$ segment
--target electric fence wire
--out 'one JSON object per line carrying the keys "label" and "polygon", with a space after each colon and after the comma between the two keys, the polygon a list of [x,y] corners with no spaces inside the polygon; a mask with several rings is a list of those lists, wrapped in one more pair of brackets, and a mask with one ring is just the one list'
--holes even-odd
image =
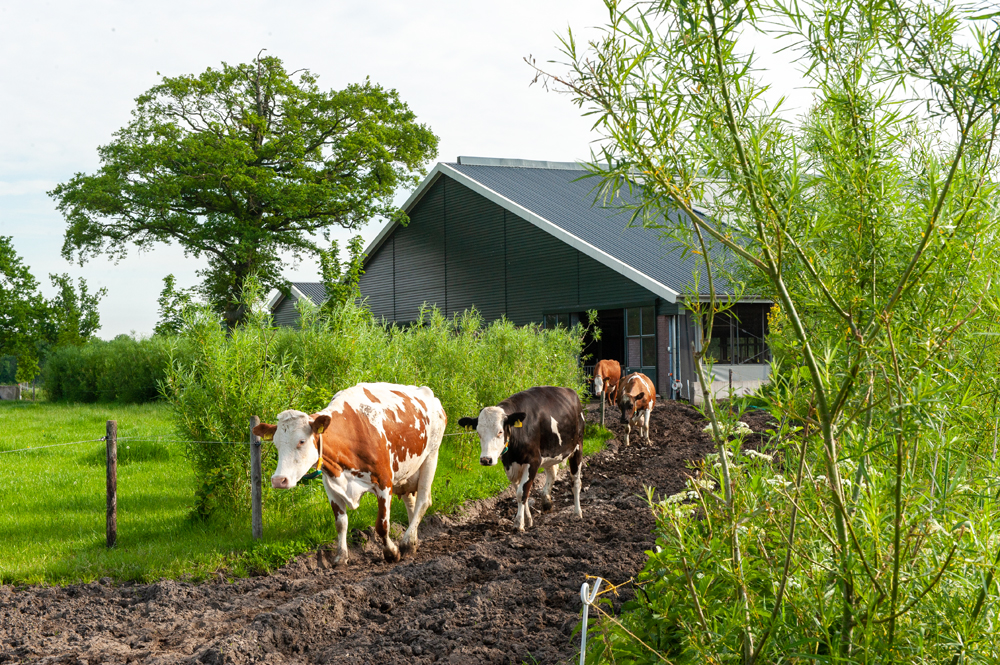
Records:
{"label": "electric fence wire", "polygon": [[[249,442],[194,440],[196,441],[187,440],[160,438],[119,437],[115,440],[119,443],[131,442],[163,443],[208,444],[233,445],[249,445]],[[97,439],[77,441],[24,448],[0,451],[0,454],[27,452],[49,448],[89,443],[106,441],[106,437],[102,437]],[[458,433],[445,434],[444,437],[467,435],[472,432],[456,432]]]}
{"label": "electric fence wire", "polygon": [[18,449],[0,451],[0,454],[23,452],[48,448],[72,445],[95,442],[100,442],[105,441],[105,437],[103,437],[98,439],[78,441],[54,444]]}

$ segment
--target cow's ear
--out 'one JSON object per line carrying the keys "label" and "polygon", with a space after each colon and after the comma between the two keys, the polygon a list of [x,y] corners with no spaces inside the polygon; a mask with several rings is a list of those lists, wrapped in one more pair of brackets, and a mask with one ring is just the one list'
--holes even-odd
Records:
{"label": "cow's ear", "polygon": [[634,401],[637,402],[643,399],[645,394],[643,393],[645,392],[640,392],[639,394],[634,397]]}
{"label": "cow's ear", "polygon": [[315,415],[310,422],[311,429],[316,434],[322,434],[329,426],[331,422],[331,417],[326,414]]}
{"label": "cow's ear", "polygon": [[506,426],[507,425],[511,427],[522,427],[523,422],[526,418],[526,414],[523,412],[519,412],[517,413],[513,413],[507,416],[504,422]]}
{"label": "cow's ear", "polygon": [[466,417],[462,417],[458,422],[459,426],[463,428],[467,428],[476,429],[478,425],[478,417],[474,418]]}
{"label": "cow's ear", "polygon": [[276,432],[277,427],[274,425],[264,423],[260,423],[253,428],[253,433],[263,440],[269,441],[273,440],[274,433]]}

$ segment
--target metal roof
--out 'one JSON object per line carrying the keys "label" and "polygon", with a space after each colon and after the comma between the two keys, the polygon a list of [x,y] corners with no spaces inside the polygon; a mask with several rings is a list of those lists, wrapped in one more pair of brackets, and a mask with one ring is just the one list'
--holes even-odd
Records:
{"label": "metal roof", "polygon": [[[623,208],[631,203],[638,203],[638,198],[624,187],[609,201],[594,202],[598,179],[590,177],[582,165],[570,162],[539,162],[524,160],[459,157],[456,163],[438,163],[403,206],[409,213],[431,184],[442,176],[450,177],[660,296],[671,302],[691,293],[694,272],[699,272],[699,292],[708,293],[708,284],[701,258],[684,251],[684,246],[672,239],[664,239],[662,229],[628,226],[630,213]],[[723,248],[709,245],[716,265],[734,265],[731,256]],[[370,256],[394,229],[395,225],[387,225],[365,251]],[[732,291],[730,282],[722,275],[716,274],[716,292],[725,293]],[[673,212],[668,226],[685,224],[680,216]]]}
{"label": "metal roof", "polygon": [[[295,283],[290,283],[290,294],[296,301],[302,298],[307,298],[314,304],[318,306],[322,304],[326,299],[326,292],[323,283],[317,282],[297,282]],[[273,311],[275,307],[283,301],[285,296],[279,290],[272,298],[268,304],[268,309]]]}

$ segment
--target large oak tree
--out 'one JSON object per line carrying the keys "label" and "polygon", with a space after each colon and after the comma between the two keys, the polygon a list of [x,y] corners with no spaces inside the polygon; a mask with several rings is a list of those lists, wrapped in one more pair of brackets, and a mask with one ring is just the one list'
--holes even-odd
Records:
{"label": "large oak tree", "polygon": [[287,73],[279,58],[258,56],[252,63],[207,70],[199,76],[164,77],[161,83],[137,98],[132,121],[114,135],[114,141],[98,149],[102,165],[95,174],[79,173],[50,192],[68,223],[63,250],[65,258],[82,262],[102,253],[118,260],[132,247],[144,250],[158,243],[179,243],[188,255],[208,258],[201,289],[231,326],[243,319],[240,297],[245,280],[254,275],[266,287],[281,286],[282,251],[297,259],[318,252],[314,237],[336,226],[355,230],[375,216],[398,217],[404,214],[391,203],[397,188],[416,185],[427,161],[436,156],[438,139],[393,91],[368,81],[337,91],[322,91],[309,71]]}

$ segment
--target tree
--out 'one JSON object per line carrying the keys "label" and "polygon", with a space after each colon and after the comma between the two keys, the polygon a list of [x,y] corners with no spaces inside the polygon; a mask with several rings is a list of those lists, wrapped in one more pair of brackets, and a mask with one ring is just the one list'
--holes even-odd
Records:
{"label": "tree", "polygon": [[282,285],[280,252],[289,252],[296,260],[318,251],[313,237],[336,225],[355,230],[377,215],[406,221],[404,213],[391,204],[397,188],[416,185],[427,161],[436,155],[438,139],[397,95],[367,80],[338,91],[322,91],[309,71],[287,73],[278,57],[257,57],[252,63],[207,70],[199,76],[164,77],[162,83],[137,98],[132,123],[118,131],[111,143],[98,149],[102,167],[92,175],[79,173],[50,192],[68,223],[63,250],[65,257],[83,262],[96,255],[124,256],[131,245],[144,250],[158,243],[179,243],[190,256],[207,257],[208,267],[201,271],[204,295],[232,327],[246,315],[239,302],[244,282],[254,273],[266,289]]}
{"label": "tree", "polygon": [[164,286],[157,300],[159,307],[159,320],[154,329],[154,334],[161,335],[178,335],[185,327],[185,318],[195,306],[195,295],[192,289],[177,289],[176,284],[176,279],[173,274],[168,274],[163,280]]}
{"label": "tree", "polygon": [[19,356],[19,366],[31,367],[36,356],[36,341],[40,333],[40,323],[43,319],[46,306],[45,301],[38,290],[38,283],[13,247],[12,236],[0,236],[0,356],[9,355]]}
{"label": "tree", "polygon": [[74,286],[72,279],[68,274],[50,275],[51,284],[58,290],[56,296],[47,303],[46,321],[44,327],[48,331],[47,338],[56,345],[81,345],[91,338],[100,328],[100,319],[98,308],[100,301],[107,293],[107,288],[102,288],[91,294],[84,278],[78,278],[78,286]]}
{"label": "tree", "polygon": [[[695,486],[706,519],[694,525],[668,501],[653,503],[661,524],[662,550],[652,556],[643,614],[653,626],[642,634],[669,646],[673,662],[700,662],[739,655],[743,663],[775,662],[794,652],[834,662],[996,661],[992,627],[1000,552],[964,534],[992,526],[998,503],[994,490],[970,501],[956,487],[984,487],[997,472],[997,459],[981,452],[982,421],[997,412],[994,367],[1000,300],[993,276],[1000,254],[995,198],[1000,177],[1000,31],[996,19],[948,3],[827,0],[797,3],[718,0],[678,0],[626,6],[607,0],[610,19],[601,36],[579,51],[571,35],[564,40],[570,74],[555,79],[595,121],[605,150],[590,165],[602,196],[633,186],[641,197],[631,220],[660,227],[705,258],[711,301],[704,320],[706,331],[719,307],[706,243],[720,243],[743,261],[745,277],[780,305],[774,319],[792,343],[795,366],[776,366],[768,407],[788,427],[777,439],[783,464],[761,468],[732,441],[710,398],[704,406],[718,447],[718,462],[702,467],[703,480],[717,479],[722,495]],[[787,37],[816,100],[807,118],[796,124],[770,96],[763,71],[742,40],[754,31]],[[695,362],[704,394],[709,394],[707,358],[698,353]],[[667,209],[686,214],[683,227],[662,227]],[[941,519],[957,526],[939,539]]]}
{"label": "tree", "polygon": [[359,282],[361,277],[364,273],[363,262],[366,255],[363,251],[363,240],[361,236],[356,236],[349,241],[349,260],[343,264],[340,259],[338,243],[334,240],[330,250],[321,252],[320,259],[321,275],[326,294],[326,299],[321,306],[321,310],[328,315],[336,308],[360,296]]}

